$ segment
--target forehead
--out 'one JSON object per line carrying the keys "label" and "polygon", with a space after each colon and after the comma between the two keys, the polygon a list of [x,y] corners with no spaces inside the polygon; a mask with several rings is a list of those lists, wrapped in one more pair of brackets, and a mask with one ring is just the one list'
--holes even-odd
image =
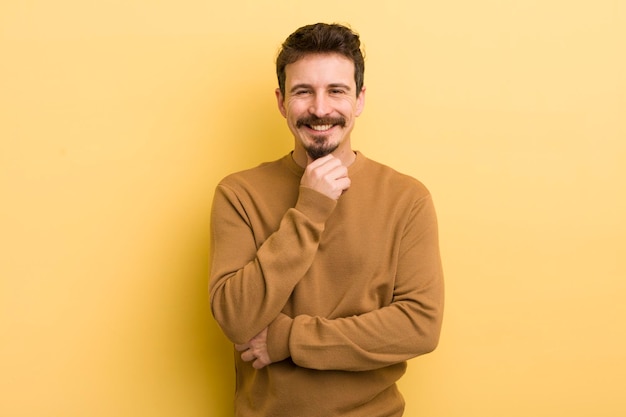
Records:
{"label": "forehead", "polygon": [[355,88],[355,67],[353,62],[348,58],[340,54],[334,53],[329,53],[325,54],[308,54],[293,63],[289,64],[285,67],[286,85],[304,84],[317,85],[325,85],[341,83]]}

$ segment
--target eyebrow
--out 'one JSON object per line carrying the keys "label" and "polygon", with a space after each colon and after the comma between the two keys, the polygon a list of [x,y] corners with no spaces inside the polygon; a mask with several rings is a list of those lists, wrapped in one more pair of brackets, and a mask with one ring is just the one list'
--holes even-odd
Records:
{"label": "eyebrow", "polygon": [[[350,86],[342,83],[332,83],[327,86],[327,88],[342,88],[348,90],[346,91],[351,91],[351,90]],[[306,89],[310,89],[313,87],[309,84],[301,83],[302,84],[297,84],[292,87],[289,91],[291,93],[299,89],[305,88]]]}

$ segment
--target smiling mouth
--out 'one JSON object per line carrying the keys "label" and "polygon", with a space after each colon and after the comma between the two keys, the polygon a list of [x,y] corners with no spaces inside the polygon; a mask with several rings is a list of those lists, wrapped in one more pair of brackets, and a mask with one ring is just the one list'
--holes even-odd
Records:
{"label": "smiling mouth", "polygon": [[332,124],[327,124],[323,125],[306,125],[313,130],[320,132],[326,131],[330,129],[335,126]]}
{"label": "smiling mouth", "polygon": [[329,130],[336,126],[344,127],[346,124],[346,120],[342,117],[333,118],[329,117],[325,118],[321,118],[313,116],[305,117],[300,119],[295,123],[298,128],[305,126],[308,128],[317,132],[324,132]]}

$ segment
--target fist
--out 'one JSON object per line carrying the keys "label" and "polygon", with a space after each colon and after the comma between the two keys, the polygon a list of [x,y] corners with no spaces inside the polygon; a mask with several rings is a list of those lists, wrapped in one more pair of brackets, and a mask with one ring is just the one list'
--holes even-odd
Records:
{"label": "fist", "polygon": [[349,188],[351,182],[348,176],[348,171],[347,167],[343,166],[340,160],[331,154],[316,160],[311,160],[307,166],[301,180],[301,185],[315,190],[333,199],[337,200],[345,190]]}

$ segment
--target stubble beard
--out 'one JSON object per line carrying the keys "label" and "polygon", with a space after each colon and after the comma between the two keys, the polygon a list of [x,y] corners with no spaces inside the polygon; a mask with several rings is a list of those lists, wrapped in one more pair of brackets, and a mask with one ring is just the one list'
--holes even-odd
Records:
{"label": "stubble beard", "polygon": [[324,135],[320,135],[313,138],[313,143],[303,145],[306,151],[310,158],[314,160],[321,158],[332,153],[338,148],[339,144],[337,143],[328,143],[328,136]]}
{"label": "stubble beard", "polygon": [[[339,144],[338,142],[334,143],[329,142],[329,135],[319,134],[321,135],[313,135],[311,144],[303,141],[304,148],[309,156],[314,160],[315,160],[330,154],[338,148]],[[295,127],[300,128],[306,126],[310,127],[313,125],[323,125],[328,124],[334,126],[345,127],[346,121],[344,117],[328,117],[320,118],[314,115],[309,115],[311,116],[300,118],[297,122]]]}

